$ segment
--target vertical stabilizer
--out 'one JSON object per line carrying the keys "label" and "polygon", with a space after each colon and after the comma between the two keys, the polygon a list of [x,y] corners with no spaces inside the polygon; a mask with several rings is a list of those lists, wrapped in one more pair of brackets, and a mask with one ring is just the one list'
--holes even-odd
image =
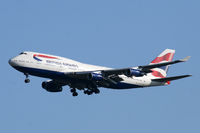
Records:
{"label": "vertical stabilizer", "polygon": [[[157,57],[149,64],[153,64],[162,63],[165,62],[172,61],[175,53],[175,50],[169,49],[164,50],[158,57]],[[165,78],[167,76],[167,72],[169,67],[169,64],[168,66],[164,66],[152,69],[153,72],[148,74],[148,76],[152,78],[152,79],[161,78]]]}

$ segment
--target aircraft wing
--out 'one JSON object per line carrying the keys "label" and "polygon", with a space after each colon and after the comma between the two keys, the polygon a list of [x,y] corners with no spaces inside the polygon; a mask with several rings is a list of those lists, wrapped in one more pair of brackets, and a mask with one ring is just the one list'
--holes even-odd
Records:
{"label": "aircraft wing", "polygon": [[188,56],[183,59],[172,61],[161,63],[147,65],[143,66],[139,66],[139,68],[144,69],[150,69],[160,67],[169,65],[178,63],[183,62],[185,62],[189,60],[190,58],[190,56]]}
{"label": "aircraft wing", "polygon": [[170,65],[182,62],[185,62],[189,60],[190,58],[190,56],[188,56],[183,59],[172,61],[161,63],[147,65],[141,66],[134,68],[130,68],[116,69],[104,70],[101,72],[105,75],[114,75],[112,74],[118,75],[122,74],[127,75],[127,73],[129,73],[131,69],[136,70],[137,70],[143,73],[144,74],[153,72],[151,70],[151,69],[164,66]]}
{"label": "aircraft wing", "polygon": [[104,80],[114,83],[116,83],[118,81],[124,80],[118,76],[121,75],[125,75],[129,77],[134,76],[138,76],[136,77],[147,75],[145,74],[153,72],[151,70],[151,69],[159,67],[165,66],[182,62],[189,60],[190,56],[187,56],[186,58],[178,60],[172,61],[161,63],[146,65],[133,68],[133,67],[128,68],[116,69],[99,70],[93,71],[89,71],[75,72],[67,73],[64,75],[71,77],[71,78],[86,79],[90,80],[92,76],[95,76],[95,78],[100,78],[100,77]]}
{"label": "aircraft wing", "polygon": [[117,84],[117,82],[124,80],[117,75],[119,75],[119,71],[118,74],[116,74],[106,73],[109,75],[105,75],[104,76],[103,71],[99,70],[96,71],[91,71],[75,72],[65,73],[66,76],[77,79],[87,80],[91,80],[96,79],[98,81],[106,81],[110,83]]}

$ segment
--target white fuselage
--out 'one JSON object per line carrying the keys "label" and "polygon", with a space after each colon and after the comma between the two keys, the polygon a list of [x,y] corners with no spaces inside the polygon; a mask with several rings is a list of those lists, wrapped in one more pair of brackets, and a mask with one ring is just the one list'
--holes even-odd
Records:
{"label": "white fuselage", "polygon": [[[17,56],[9,60],[9,64],[18,70],[26,74],[27,73],[31,75],[48,78],[56,80],[59,78],[59,75],[63,75],[67,73],[83,72],[86,71],[86,72],[91,71],[95,71],[97,72],[103,70],[108,70],[112,68],[110,68],[104,67],[86,64],[82,63],[69,59],[57,56],[44,54],[33,52],[24,52],[24,53]],[[119,86],[111,86],[107,88],[122,89],[130,88],[145,87],[152,86],[165,85],[162,83],[152,82],[150,77],[146,76],[138,77],[131,76],[133,77],[128,77],[124,75],[119,75],[119,77],[123,79],[123,81],[119,81]],[[64,79],[61,80],[64,82]]]}

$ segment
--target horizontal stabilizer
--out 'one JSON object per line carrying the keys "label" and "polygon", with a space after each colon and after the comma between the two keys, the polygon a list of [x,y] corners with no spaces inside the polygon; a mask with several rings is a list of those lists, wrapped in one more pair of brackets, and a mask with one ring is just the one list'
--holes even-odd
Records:
{"label": "horizontal stabilizer", "polygon": [[180,76],[168,77],[164,78],[154,79],[151,80],[153,81],[162,82],[173,81],[171,80],[176,80],[188,77],[193,76],[191,75],[182,75]]}

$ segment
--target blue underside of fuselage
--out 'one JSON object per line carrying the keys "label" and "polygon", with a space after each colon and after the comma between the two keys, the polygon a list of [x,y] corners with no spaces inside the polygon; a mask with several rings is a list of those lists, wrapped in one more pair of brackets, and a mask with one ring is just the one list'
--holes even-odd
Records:
{"label": "blue underside of fuselage", "polygon": [[[34,68],[24,67],[15,66],[14,68],[19,71],[23,73],[31,75],[45,78],[49,78],[51,79],[64,81],[73,82],[79,82],[83,81],[86,82],[90,82],[87,80],[82,80],[71,78],[67,76],[62,72],[54,71],[47,70]],[[106,88],[119,89],[124,89],[137,88],[142,87],[137,85],[131,84],[120,82],[116,83],[118,84],[110,84],[110,86]]]}

